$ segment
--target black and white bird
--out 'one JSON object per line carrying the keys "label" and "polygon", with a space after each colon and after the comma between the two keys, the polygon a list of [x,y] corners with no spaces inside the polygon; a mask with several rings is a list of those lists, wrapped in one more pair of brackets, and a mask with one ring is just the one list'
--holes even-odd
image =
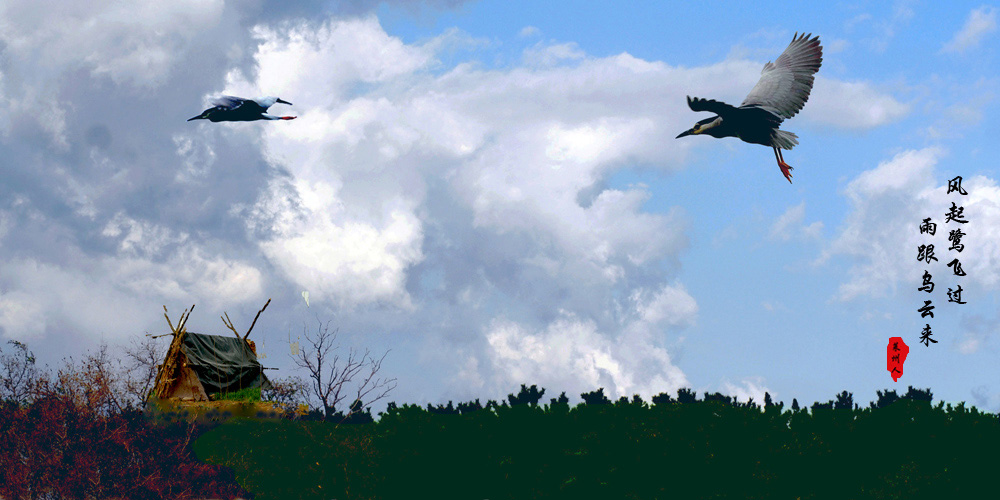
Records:
{"label": "black and white bird", "polygon": [[278,116],[267,114],[267,110],[276,103],[292,105],[293,104],[277,97],[266,97],[255,99],[248,99],[230,96],[222,96],[212,101],[213,107],[205,110],[199,115],[187,120],[207,119],[213,122],[228,121],[282,120],[288,120],[295,119],[295,116]]}
{"label": "black and white bird", "polygon": [[822,62],[822,49],[818,37],[796,33],[791,43],[776,61],[767,63],[763,68],[760,79],[739,107],[713,100],[687,97],[687,103],[692,111],[708,111],[718,115],[698,122],[693,127],[676,137],[702,134],[718,138],[727,137],[737,137],[745,142],[769,146],[773,148],[778,165],[785,177],[791,182],[791,166],[784,162],[781,149],[791,150],[798,143],[796,134],[778,129],[782,121],[792,117],[800,111],[808,99],[814,82],[814,77]]}

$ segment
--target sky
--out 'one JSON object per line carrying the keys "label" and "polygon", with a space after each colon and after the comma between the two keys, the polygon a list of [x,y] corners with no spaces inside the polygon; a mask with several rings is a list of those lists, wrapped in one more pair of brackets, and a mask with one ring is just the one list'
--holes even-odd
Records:
{"label": "sky", "polygon": [[[883,389],[931,388],[936,399],[1000,411],[1000,222],[997,5],[957,2],[716,3],[465,1],[186,0],[154,2],[6,0],[0,14],[0,339],[26,342],[44,364],[167,330],[162,305],[175,317],[195,303],[188,330],[226,335],[220,316],[226,312],[243,332],[266,299],[273,299],[250,336],[278,376],[303,375],[290,359],[290,345],[324,322],[339,330],[339,346],[387,353],[381,374],[399,379],[390,400],[419,404],[502,398],[527,383],[547,389],[543,401],[564,391],[572,398],[602,386],[611,397],[673,393],[682,386],[762,401],[765,390],[784,403],[826,401],[845,389],[865,403]],[[804,111],[782,125],[801,141],[783,156],[794,168],[793,185],[784,180],[769,149],[730,138],[674,137],[708,115],[688,110],[685,95],[739,103],[797,31],[819,35],[825,57]],[[220,94],[282,97],[271,112],[298,116],[292,121],[234,123],[186,122]],[[886,372],[886,345],[896,335],[911,348],[898,383]],[[947,250],[955,222],[944,223],[952,201],[964,208],[964,251]],[[935,244],[938,262],[918,262],[918,246]],[[969,195],[945,192],[949,180],[958,176]],[[948,303],[947,289],[961,285],[963,305]],[[924,269],[933,274],[934,292],[919,291]],[[928,216],[939,226],[935,236],[917,230]],[[957,257],[967,276],[955,276],[946,263]],[[923,300],[933,300],[934,318],[920,316]],[[918,342],[927,323],[937,344]]]}

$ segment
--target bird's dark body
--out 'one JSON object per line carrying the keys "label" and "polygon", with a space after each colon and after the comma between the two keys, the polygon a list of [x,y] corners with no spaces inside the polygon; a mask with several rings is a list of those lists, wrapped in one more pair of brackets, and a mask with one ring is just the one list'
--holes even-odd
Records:
{"label": "bird's dark body", "polygon": [[271,106],[277,103],[292,105],[288,101],[275,97],[266,97],[255,99],[248,99],[230,96],[222,96],[212,101],[214,106],[205,110],[199,115],[188,120],[206,119],[212,122],[235,121],[280,120],[287,120],[294,119],[294,116],[280,116],[270,115],[266,113]]}
{"label": "bird's dark body", "polygon": [[213,122],[228,121],[252,121],[265,119],[262,115],[268,110],[260,106],[255,102],[251,100],[247,100],[242,104],[235,108],[231,109],[221,106],[214,106],[217,111],[209,115],[208,119]]}
{"label": "bird's dark body", "polygon": [[[755,107],[739,107],[719,114],[722,119],[721,125],[708,129],[703,133],[716,138],[735,137],[747,143],[758,144],[768,146],[776,146],[774,139],[774,131],[778,129],[781,119],[768,111]],[[716,118],[715,117],[708,119],[709,123]]]}

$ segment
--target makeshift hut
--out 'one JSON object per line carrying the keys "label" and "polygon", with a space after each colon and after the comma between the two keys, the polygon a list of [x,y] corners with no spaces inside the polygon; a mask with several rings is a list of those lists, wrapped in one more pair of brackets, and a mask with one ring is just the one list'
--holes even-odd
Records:
{"label": "makeshift hut", "polygon": [[173,338],[163,363],[159,368],[154,387],[154,396],[159,399],[177,399],[189,401],[208,401],[210,395],[237,391],[248,388],[270,388],[271,384],[264,373],[265,368],[258,361],[253,341],[246,340],[260,314],[269,304],[270,299],[260,311],[245,336],[240,337],[226,315],[223,321],[234,333],[235,337],[202,334],[187,331],[186,323],[191,311],[185,310],[175,327],[164,309]]}

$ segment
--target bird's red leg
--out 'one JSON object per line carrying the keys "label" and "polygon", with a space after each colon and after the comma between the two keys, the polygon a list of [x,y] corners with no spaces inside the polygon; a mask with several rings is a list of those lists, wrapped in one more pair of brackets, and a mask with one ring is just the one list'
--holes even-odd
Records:
{"label": "bird's red leg", "polygon": [[283,120],[291,120],[297,118],[294,116],[283,116],[279,118]]}
{"label": "bird's red leg", "polygon": [[792,182],[791,178],[792,178],[791,170],[794,168],[784,162],[783,157],[778,147],[773,147],[773,148],[779,168],[780,168],[782,173],[785,177],[790,183]]}

